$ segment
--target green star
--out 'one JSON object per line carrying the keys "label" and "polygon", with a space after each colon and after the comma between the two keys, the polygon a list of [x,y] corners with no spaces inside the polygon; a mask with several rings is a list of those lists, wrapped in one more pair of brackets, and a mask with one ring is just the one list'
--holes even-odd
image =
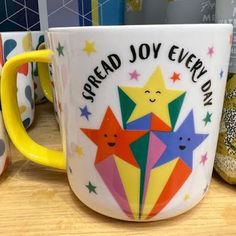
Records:
{"label": "green star", "polygon": [[205,126],[213,120],[211,120],[212,114],[212,113],[207,112],[207,114],[205,118],[202,120],[205,122]]}
{"label": "green star", "polygon": [[58,46],[57,48],[56,48],[58,52],[58,55],[61,56],[61,55],[64,56],[63,49],[64,51],[64,46],[61,45],[59,41]]}
{"label": "green star", "polygon": [[92,192],[96,194],[97,194],[96,189],[95,191],[96,187],[97,186],[94,186],[89,180],[89,184],[85,186],[88,188],[89,192],[89,193],[93,193]]}

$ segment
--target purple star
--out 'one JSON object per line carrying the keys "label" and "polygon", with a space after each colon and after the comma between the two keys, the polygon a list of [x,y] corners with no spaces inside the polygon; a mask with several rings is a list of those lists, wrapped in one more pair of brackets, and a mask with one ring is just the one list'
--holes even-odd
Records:
{"label": "purple star", "polygon": [[205,140],[208,135],[209,134],[198,134],[195,132],[193,112],[192,110],[187,117],[178,129],[177,131],[173,132],[155,132],[156,135],[167,147],[164,153],[155,165],[155,167],[160,166],[179,157],[181,159],[192,169],[192,165],[193,151]]}
{"label": "purple star", "polygon": [[139,76],[141,75],[135,70],[134,71],[129,73],[130,77],[130,80],[136,80],[137,81]]}
{"label": "purple star", "polygon": [[206,193],[209,187],[209,185],[207,183],[203,191],[203,195],[204,194]]}
{"label": "purple star", "polygon": [[205,164],[208,159],[207,152],[206,154],[201,156],[201,158],[200,165],[201,163],[204,167]]}
{"label": "purple star", "polygon": [[84,108],[81,108],[80,106],[81,115],[79,116],[84,117],[88,120],[89,120],[89,115],[93,114],[92,113],[88,111],[87,105],[85,105]]}
{"label": "purple star", "polygon": [[212,46],[213,47],[208,47],[208,54],[211,58],[213,56],[214,52],[214,47]]}
{"label": "purple star", "polygon": [[224,75],[224,72],[221,68],[220,77],[222,79]]}

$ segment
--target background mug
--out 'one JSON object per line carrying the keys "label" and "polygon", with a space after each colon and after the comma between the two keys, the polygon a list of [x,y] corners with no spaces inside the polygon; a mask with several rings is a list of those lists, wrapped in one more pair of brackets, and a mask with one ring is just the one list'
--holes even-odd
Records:
{"label": "background mug", "polygon": [[[37,64],[38,63],[34,62],[32,64],[32,73],[34,89],[34,98],[36,105],[37,103],[41,103],[45,101],[46,101],[44,94],[41,87],[38,75],[38,69]],[[41,44],[44,43],[44,32],[42,31],[33,31],[31,32],[32,42],[32,50],[38,50]]]}
{"label": "background mug", "polygon": [[235,36],[236,32],[236,2],[231,0],[226,0],[222,1],[220,0],[216,0],[216,23],[226,23],[233,24],[234,28],[234,31],[231,37],[230,38],[231,44],[232,42],[231,59],[229,67],[229,72],[232,73],[236,73],[236,40]]}
{"label": "background mug", "polygon": [[[25,128],[28,128],[31,124],[33,122],[35,105],[34,98],[34,91],[32,73],[32,67],[31,63],[27,63],[22,65],[18,71],[17,76],[17,98],[20,109],[21,117],[23,123]],[[7,32],[5,33],[0,33],[0,41],[2,49],[1,52],[2,64],[6,63],[7,60],[18,54],[28,51],[32,51],[32,41],[30,32]]]}
{"label": "background mug", "polygon": [[144,0],[146,1],[138,0],[127,0],[126,5],[125,24],[172,24],[195,23],[215,23],[215,0]]}
{"label": "background mug", "polygon": [[[50,50],[43,50],[23,54],[15,57],[6,63],[3,69],[2,88],[2,98],[3,114],[7,130],[14,144],[25,156],[37,163],[61,169],[67,168],[68,178],[72,189],[81,201],[94,210],[108,216],[119,219],[133,221],[154,221],[179,215],[196,205],[204,196],[210,183],[216,149],[230,53],[229,37],[232,33],[232,25],[207,25],[134,26],[67,28],[58,28],[50,29],[47,36]],[[60,119],[64,153],[47,149],[32,141],[21,124],[15,97],[16,89],[14,71],[16,67],[30,61],[34,61],[52,63],[56,83],[55,88],[61,102]],[[202,35],[197,40],[195,35]],[[223,75],[218,74],[223,70]]]}
{"label": "background mug", "polygon": [[[226,91],[224,107],[219,138],[218,145],[215,162],[215,169],[222,178],[231,184],[236,184],[236,134],[235,130],[236,124],[235,118],[236,114],[235,110],[236,104],[236,98],[235,94],[236,88],[236,78],[235,74],[229,74],[228,79]],[[222,1],[218,0],[216,2],[216,23],[230,23],[234,26],[234,31],[229,40],[232,44],[230,65],[229,66],[229,73],[236,73],[236,40],[235,36],[236,30],[236,1],[226,0]]]}
{"label": "background mug", "polygon": [[172,24],[194,23],[214,23],[215,21],[215,0],[171,0],[173,1],[169,1],[167,13],[167,23]]}
{"label": "background mug", "polygon": [[125,23],[126,25],[139,24],[161,24],[165,23],[166,19],[166,14],[168,3],[168,1],[166,0],[127,0],[126,3],[125,19]]}

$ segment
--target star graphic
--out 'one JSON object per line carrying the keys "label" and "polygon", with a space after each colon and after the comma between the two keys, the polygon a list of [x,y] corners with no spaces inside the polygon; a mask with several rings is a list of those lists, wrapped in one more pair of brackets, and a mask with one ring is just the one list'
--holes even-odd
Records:
{"label": "star graphic", "polygon": [[96,51],[95,47],[94,46],[94,42],[90,42],[86,40],[85,43],[85,47],[83,49],[84,52],[87,53],[87,54],[89,57],[91,53],[95,53]]}
{"label": "star graphic", "polygon": [[207,152],[206,154],[201,156],[201,158],[200,165],[201,163],[204,167],[205,164],[208,159]]}
{"label": "star graphic", "polygon": [[188,201],[190,199],[190,195],[187,193],[186,193],[183,198],[184,201]]}
{"label": "star graphic", "polygon": [[148,114],[153,113],[168,125],[170,126],[170,120],[169,113],[168,104],[184,93],[183,91],[173,90],[167,89],[164,81],[160,67],[157,68],[143,87],[120,87],[123,91],[136,105],[132,113],[127,122],[131,122],[144,116]]}
{"label": "star graphic", "polygon": [[93,143],[97,145],[97,151],[95,163],[96,164],[102,161],[112,155],[115,155],[127,162],[137,167],[139,167],[133,155],[130,146],[131,142],[132,143],[142,136],[147,132],[143,131],[135,131],[123,130],[113,113],[110,107],[108,107],[100,127],[99,129],[81,129]]}
{"label": "star graphic", "polygon": [[79,157],[80,155],[80,157],[84,155],[84,153],[83,148],[78,145],[77,144],[75,148],[75,152]]}
{"label": "star graphic", "polygon": [[187,117],[183,122],[179,128],[174,132],[154,132],[156,135],[167,147],[165,151],[161,157],[157,162],[155,165],[155,167],[161,166],[162,165],[177,158],[180,158],[185,163],[192,169],[192,165],[193,151],[205,140],[208,135],[206,134],[197,134],[195,131],[193,111],[191,111]]}
{"label": "star graphic", "polygon": [[64,48],[65,47],[61,45],[59,41],[58,46],[56,49],[58,53],[59,56],[64,56],[64,51],[63,53]]}
{"label": "star graphic", "polygon": [[130,77],[130,80],[136,80],[137,81],[139,76],[141,75],[135,70],[134,71],[129,73]]}
{"label": "star graphic", "polygon": [[89,111],[88,110],[87,106],[86,104],[83,108],[79,107],[80,111],[81,111],[81,115],[79,116],[84,117],[88,120],[89,120],[89,116],[93,114]]}
{"label": "star graphic", "polygon": [[179,80],[180,80],[180,73],[178,73],[174,72],[171,78],[172,81],[173,79],[173,83],[174,83]]}
{"label": "star graphic", "polygon": [[207,53],[211,58],[215,52],[214,51],[214,47],[212,46],[213,47],[208,47],[208,53]]}
{"label": "star graphic", "polygon": [[220,75],[220,79],[222,79],[224,75],[224,71],[221,69]]}
{"label": "star graphic", "polygon": [[202,120],[205,122],[205,126],[213,120],[211,120],[212,114],[212,113],[207,112],[206,117]]}
{"label": "star graphic", "polygon": [[89,181],[88,185],[85,186],[88,188],[90,194],[91,193],[97,194],[96,189],[98,187],[95,186]]}

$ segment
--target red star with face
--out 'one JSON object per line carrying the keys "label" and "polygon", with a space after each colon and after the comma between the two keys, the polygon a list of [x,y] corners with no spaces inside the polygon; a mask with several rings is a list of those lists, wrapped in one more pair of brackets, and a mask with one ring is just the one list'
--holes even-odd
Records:
{"label": "red star with face", "polygon": [[174,72],[171,78],[171,81],[172,79],[174,83],[179,80],[180,80],[180,73],[178,73]]}
{"label": "red star with face", "polygon": [[127,162],[137,167],[139,167],[133,155],[130,146],[131,142],[132,143],[142,136],[147,132],[145,131],[135,131],[123,130],[113,113],[110,107],[108,107],[100,127],[99,129],[81,129],[93,143],[97,145],[97,151],[95,163],[96,164],[102,161],[111,155],[115,155]]}

